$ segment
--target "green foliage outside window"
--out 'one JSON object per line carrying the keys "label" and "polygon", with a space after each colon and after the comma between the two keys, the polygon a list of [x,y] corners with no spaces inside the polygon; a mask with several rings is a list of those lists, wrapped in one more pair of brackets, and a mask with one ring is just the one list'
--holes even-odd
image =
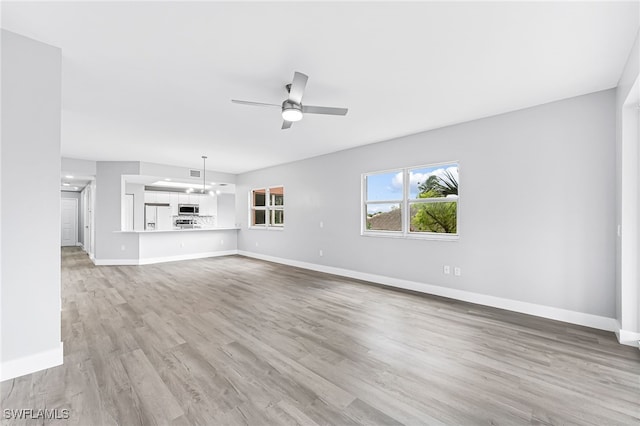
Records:
{"label": "green foliage outside window", "polygon": [[[411,232],[417,232],[452,233],[457,233],[457,201],[447,202],[436,202],[412,203],[410,208],[411,222]],[[424,182],[418,185],[419,192],[417,196],[418,199],[435,198],[444,198],[450,196],[458,197],[458,182],[455,176],[447,169],[442,176],[438,176],[432,175]]]}

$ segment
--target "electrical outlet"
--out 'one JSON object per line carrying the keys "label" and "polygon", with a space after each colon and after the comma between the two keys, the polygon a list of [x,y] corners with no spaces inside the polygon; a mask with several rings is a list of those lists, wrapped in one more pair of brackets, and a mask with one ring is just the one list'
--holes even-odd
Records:
{"label": "electrical outlet", "polygon": [[322,257],[323,255],[323,250],[319,250],[319,256]]}
{"label": "electrical outlet", "polygon": [[461,268],[459,267],[454,267],[454,275],[457,276],[461,276]]}
{"label": "electrical outlet", "polygon": [[223,245],[224,244],[224,240],[221,239],[220,241],[220,245]]}
{"label": "electrical outlet", "polygon": [[319,225],[321,229],[322,227],[323,229],[324,224],[323,226],[323,221],[320,221]]}
{"label": "electrical outlet", "polygon": [[259,245],[258,241],[257,243],[256,241],[255,246],[258,247]]}
{"label": "electrical outlet", "polygon": [[126,248],[125,245],[121,245],[121,251],[125,251]]}
{"label": "electrical outlet", "polygon": [[443,274],[448,275],[451,273],[451,270],[449,265],[444,265],[443,268]]}

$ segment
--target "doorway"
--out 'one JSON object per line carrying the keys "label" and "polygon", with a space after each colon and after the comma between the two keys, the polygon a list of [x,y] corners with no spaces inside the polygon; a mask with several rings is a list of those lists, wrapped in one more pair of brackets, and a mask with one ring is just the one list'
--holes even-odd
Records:
{"label": "doorway", "polygon": [[63,198],[61,201],[61,246],[76,246],[78,241],[78,199],[71,199]]}

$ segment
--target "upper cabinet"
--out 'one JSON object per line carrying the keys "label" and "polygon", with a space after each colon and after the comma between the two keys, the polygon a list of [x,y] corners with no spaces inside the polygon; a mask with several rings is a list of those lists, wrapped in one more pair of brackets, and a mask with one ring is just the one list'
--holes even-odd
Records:
{"label": "upper cabinet", "polygon": [[157,203],[168,204],[170,203],[170,193],[166,192],[158,192],[156,197],[157,201]]}
{"label": "upper cabinet", "polygon": [[202,195],[200,198],[200,216],[216,216],[217,212],[217,198],[213,196],[207,195]]}
{"label": "upper cabinet", "polygon": [[146,204],[153,203],[157,203],[157,192],[151,191],[145,191],[144,194],[144,203]]}
{"label": "upper cabinet", "polygon": [[178,193],[178,203],[181,204],[190,204],[189,194],[183,193]]}

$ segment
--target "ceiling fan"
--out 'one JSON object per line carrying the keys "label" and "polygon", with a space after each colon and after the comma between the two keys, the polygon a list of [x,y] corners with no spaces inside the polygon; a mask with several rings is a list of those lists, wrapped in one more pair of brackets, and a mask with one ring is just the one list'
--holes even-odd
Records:
{"label": "ceiling fan", "polygon": [[288,98],[280,104],[282,105],[238,100],[233,99],[232,102],[235,103],[254,106],[271,107],[281,108],[282,116],[284,120],[282,125],[282,129],[289,129],[293,123],[302,119],[305,113],[332,115],[339,115],[343,116],[347,114],[348,108],[340,108],[316,106],[302,105],[302,97],[308,80],[308,76],[299,72],[295,72],[292,83],[285,86],[289,94]]}

